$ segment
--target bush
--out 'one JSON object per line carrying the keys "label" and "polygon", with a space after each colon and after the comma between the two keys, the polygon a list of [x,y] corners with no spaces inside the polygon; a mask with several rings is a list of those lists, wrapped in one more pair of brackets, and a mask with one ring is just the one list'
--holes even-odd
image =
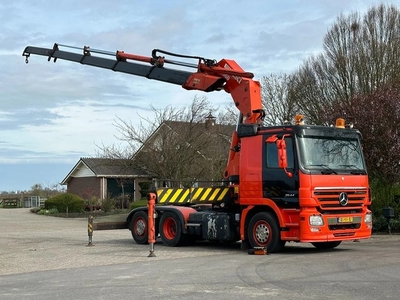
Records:
{"label": "bush", "polygon": [[93,211],[100,210],[101,208],[100,200],[95,197],[91,197],[90,199],[86,199],[85,202],[85,211]]}
{"label": "bush", "polygon": [[396,218],[396,219],[391,220],[390,225],[392,234],[393,233],[400,233],[400,218]]}
{"label": "bush", "polygon": [[142,198],[145,198],[149,192],[150,189],[152,185],[152,182],[148,181],[144,182],[139,182],[140,192]]}
{"label": "bush", "polygon": [[[376,233],[388,233],[388,220],[384,217],[382,215],[378,216],[374,216],[373,219],[373,232]],[[394,218],[390,220],[390,223],[391,233],[400,233],[400,218]]]}
{"label": "bush", "polygon": [[397,184],[389,184],[381,180],[377,179],[370,180],[370,184],[372,191],[372,205],[371,209],[376,217],[382,216],[382,209],[388,206],[392,207],[394,210],[395,216],[399,216],[400,212],[400,186]]}
{"label": "bush", "polygon": [[144,199],[145,200],[140,200],[132,202],[130,205],[130,209],[132,210],[136,208],[141,207],[147,206],[148,200]]}
{"label": "bush", "polygon": [[79,213],[84,211],[85,203],[83,199],[76,195],[67,193],[63,193],[52,197],[45,201],[45,209],[49,210],[56,209],[57,209],[58,212],[63,213]]}
{"label": "bush", "polygon": [[110,212],[114,210],[115,208],[116,203],[115,199],[114,199],[109,196],[108,197],[103,199],[102,201],[102,205],[101,206],[103,211],[106,212]]}
{"label": "bush", "polygon": [[40,215],[54,215],[58,214],[58,210],[55,208],[53,208],[49,210],[45,209],[39,209],[36,213]]}
{"label": "bush", "polygon": [[373,219],[373,231],[374,233],[378,233],[387,232],[388,230],[388,224],[386,218],[385,219],[382,215],[376,216],[374,214]]}
{"label": "bush", "polygon": [[124,209],[129,208],[130,198],[129,196],[125,195],[126,196],[121,195],[115,198],[115,207],[119,209]]}

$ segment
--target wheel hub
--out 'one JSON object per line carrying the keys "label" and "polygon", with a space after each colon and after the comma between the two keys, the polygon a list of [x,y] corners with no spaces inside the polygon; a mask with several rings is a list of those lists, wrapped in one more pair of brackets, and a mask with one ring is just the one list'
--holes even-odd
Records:
{"label": "wheel hub", "polygon": [[261,243],[266,243],[268,239],[269,235],[269,231],[268,227],[264,224],[261,224],[257,226],[256,231],[256,236],[257,240]]}
{"label": "wheel hub", "polygon": [[140,236],[144,234],[146,225],[144,221],[142,220],[138,220],[136,224],[136,233]]}

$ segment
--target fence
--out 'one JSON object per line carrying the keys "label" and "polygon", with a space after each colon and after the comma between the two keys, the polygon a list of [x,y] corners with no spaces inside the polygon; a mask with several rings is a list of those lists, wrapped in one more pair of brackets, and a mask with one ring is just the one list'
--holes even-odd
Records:
{"label": "fence", "polygon": [[44,207],[44,203],[47,198],[39,197],[41,196],[28,196],[24,197],[24,206],[25,208],[40,207]]}

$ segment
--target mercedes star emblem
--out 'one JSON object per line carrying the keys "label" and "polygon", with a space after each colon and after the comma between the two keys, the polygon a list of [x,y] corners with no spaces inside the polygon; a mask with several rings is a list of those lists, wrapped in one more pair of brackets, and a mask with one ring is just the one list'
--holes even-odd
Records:
{"label": "mercedes star emblem", "polygon": [[348,197],[347,193],[343,192],[342,191],[339,195],[339,202],[341,206],[346,206],[348,203]]}

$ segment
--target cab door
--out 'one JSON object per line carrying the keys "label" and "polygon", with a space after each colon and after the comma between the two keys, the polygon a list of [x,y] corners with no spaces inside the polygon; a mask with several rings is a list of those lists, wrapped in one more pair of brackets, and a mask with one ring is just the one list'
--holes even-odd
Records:
{"label": "cab door", "polygon": [[271,199],[280,207],[287,208],[299,208],[299,184],[298,161],[296,151],[294,136],[285,134],[284,139],[286,146],[287,165],[286,170],[280,166],[278,158],[278,147],[276,142],[283,138],[283,134],[271,134],[264,137],[265,142],[263,145],[263,169],[262,173],[263,197]]}

